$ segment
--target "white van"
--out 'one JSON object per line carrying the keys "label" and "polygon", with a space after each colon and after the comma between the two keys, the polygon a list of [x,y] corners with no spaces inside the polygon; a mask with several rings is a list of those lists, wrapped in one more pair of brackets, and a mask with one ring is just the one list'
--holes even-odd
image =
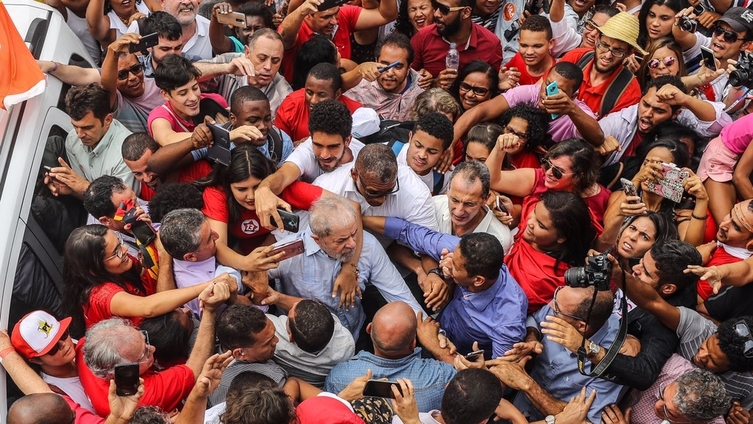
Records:
{"label": "white van", "polygon": [[[11,107],[9,111],[0,111],[0,329],[6,329],[25,313],[36,308],[59,309],[62,278],[62,265],[59,240],[56,246],[48,236],[49,226],[45,229],[31,212],[32,201],[37,193],[42,158],[47,138],[52,135],[64,136],[72,127],[69,116],[65,113],[64,100],[69,86],[51,77],[43,94]],[[2,0],[11,18],[35,59],[52,61],[86,67],[95,67],[82,44],[56,10],[44,4],[30,0]],[[5,371],[0,371],[0,423],[6,422],[7,400]]]}

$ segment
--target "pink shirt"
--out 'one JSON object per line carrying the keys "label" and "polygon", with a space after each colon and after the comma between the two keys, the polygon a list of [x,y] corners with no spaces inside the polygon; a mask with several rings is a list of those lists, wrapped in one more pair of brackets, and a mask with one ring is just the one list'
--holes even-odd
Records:
{"label": "pink shirt", "polygon": [[727,148],[734,153],[738,154],[742,154],[746,149],[753,139],[753,114],[749,114],[738,119],[731,124],[723,128],[720,133],[722,141]]}
{"label": "pink shirt", "polygon": [[[505,99],[511,108],[519,104],[524,103],[538,105],[541,88],[541,82],[533,85],[523,85],[513,88],[502,94]],[[568,116],[563,115],[549,122],[549,132],[554,142],[558,142],[572,138],[581,138],[574,124]],[[585,103],[575,98],[573,102],[580,108],[595,119],[596,115]]]}
{"label": "pink shirt", "polygon": [[[148,118],[148,128],[150,136],[153,136],[151,124],[154,120],[159,118],[166,119],[171,125],[172,130],[176,132],[193,132],[196,126],[195,123],[179,118],[168,101],[163,105],[152,110]],[[228,108],[227,102],[221,95],[212,93],[201,93],[201,99],[208,98],[214,100],[224,108]]]}

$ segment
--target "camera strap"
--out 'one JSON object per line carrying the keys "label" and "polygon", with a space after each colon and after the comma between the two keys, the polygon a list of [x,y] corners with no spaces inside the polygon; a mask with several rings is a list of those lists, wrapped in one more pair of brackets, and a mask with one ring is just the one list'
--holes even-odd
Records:
{"label": "camera strap", "polygon": [[[622,273],[622,279],[623,295],[621,299],[621,308],[622,316],[620,322],[620,326],[617,337],[610,347],[602,360],[589,372],[585,371],[586,352],[585,341],[587,338],[583,337],[581,345],[577,350],[578,364],[578,368],[581,374],[593,377],[600,377],[612,363],[626,339],[628,324],[628,313],[627,298],[625,288],[626,282],[625,271],[623,268]],[[594,289],[594,293],[586,322],[589,322],[592,309],[595,303],[598,290]]]}

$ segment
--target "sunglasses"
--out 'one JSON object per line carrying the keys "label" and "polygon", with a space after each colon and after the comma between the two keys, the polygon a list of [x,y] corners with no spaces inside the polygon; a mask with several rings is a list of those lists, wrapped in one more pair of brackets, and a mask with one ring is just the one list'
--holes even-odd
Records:
{"label": "sunglasses", "polygon": [[738,41],[740,37],[735,32],[723,29],[720,25],[716,25],[712,28],[713,32],[713,36],[716,37],[723,35],[724,42],[730,43],[734,43]]}
{"label": "sunglasses", "polygon": [[465,82],[461,82],[459,86],[460,91],[467,92],[472,91],[474,95],[478,96],[482,96],[486,95],[489,91],[489,89],[484,87],[477,86],[473,86]]}
{"label": "sunglasses", "polygon": [[434,9],[439,11],[442,15],[448,15],[449,13],[464,9],[466,6],[451,7],[444,4],[440,3],[435,0],[432,0],[431,4]]}
{"label": "sunglasses", "polygon": [[567,175],[573,175],[571,174],[565,173],[562,169],[556,166],[547,158],[541,159],[541,164],[546,173],[550,168],[555,179],[560,179]]}
{"label": "sunglasses", "polygon": [[739,336],[747,339],[743,347],[743,355],[747,358],[753,358],[753,337],[747,324],[745,320],[740,320],[735,323],[734,328],[735,333]]}
{"label": "sunglasses", "polygon": [[391,194],[397,193],[400,188],[399,184],[399,180],[396,175],[395,186],[391,189],[387,191],[381,192],[376,192],[370,191],[366,189],[366,185],[359,174],[357,177],[360,184],[362,188],[363,194],[368,198],[378,198],[385,197]]}
{"label": "sunglasses", "polygon": [[47,355],[51,356],[55,356],[59,351],[62,344],[70,337],[69,332],[67,329],[61,336],[57,343],[56,343],[54,347],[47,352]]}
{"label": "sunglasses", "polygon": [[137,75],[143,72],[143,67],[140,63],[135,65],[130,68],[118,71],[117,76],[118,80],[125,80],[128,78],[128,74],[130,73],[134,75]]}
{"label": "sunglasses", "polygon": [[664,62],[663,63],[665,67],[667,67],[671,66],[675,63],[676,59],[672,56],[668,56],[661,59],[655,58],[650,60],[648,63],[649,68],[655,69],[659,67],[660,63]]}

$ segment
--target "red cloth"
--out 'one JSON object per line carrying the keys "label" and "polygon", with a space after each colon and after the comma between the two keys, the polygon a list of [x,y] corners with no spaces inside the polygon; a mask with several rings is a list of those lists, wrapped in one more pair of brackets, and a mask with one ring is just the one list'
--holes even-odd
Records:
{"label": "red cloth", "polygon": [[542,166],[538,155],[528,150],[523,150],[517,154],[515,158],[508,155],[507,157],[514,168],[515,169],[527,168],[538,169]]}
{"label": "red cloth", "polygon": [[[205,205],[202,211],[206,216],[214,220],[227,223],[229,233],[240,241],[243,254],[248,254],[264,240],[263,236],[271,232],[260,225],[260,221],[256,212],[243,208],[239,222],[229,223],[229,212],[227,206],[227,195],[222,187],[209,187],[204,190],[203,196]],[[292,209],[308,210],[314,202],[322,196],[323,188],[299,181],[295,181],[282,192],[280,197],[291,205]]]}
{"label": "red cloth", "polygon": [[[411,65],[413,69],[419,71],[424,68],[436,78],[442,70],[446,69],[446,57],[450,45],[438,34],[435,23],[420,30],[411,40],[414,51],[414,59]],[[460,59],[459,71],[475,60],[479,60],[489,63],[498,71],[502,61],[502,49],[501,42],[495,34],[480,25],[473,23],[467,50],[465,45],[457,45]]]}
{"label": "red cloth", "polygon": [[[191,183],[207,176],[212,172],[212,165],[207,161],[202,159],[191,164],[177,171],[177,182],[182,183]],[[141,191],[139,197],[144,200],[149,201],[153,198],[156,192],[145,183],[141,181]],[[172,174],[168,177],[167,181],[173,181]]]}
{"label": "red cloth", "polygon": [[[281,130],[290,135],[294,142],[309,137],[308,123],[310,111],[305,99],[305,87],[293,92],[284,99],[277,111],[275,118],[275,125]],[[352,115],[356,109],[362,107],[361,103],[342,95],[337,99],[347,106]]]}
{"label": "red cloth", "polygon": [[[739,262],[743,259],[730,255],[720,244],[712,255],[708,263],[703,266],[707,267],[716,266]],[[697,283],[697,294],[704,300],[708,299],[713,294],[713,290],[707,281],[699,279]]]}
{"label": "red cloth", "polygon": [[[519,85],[532,85],[537,83],[548,71],[544,72],[541,76],[535,77],[528,72],[527,67],[524,60],[519,52],[505,65],[508,69],[512,67],[516,67],[521,74],[519,81]],[[552,62],[553,66],[556,62],[552,56],[553,61]]]}
{"label": "red cloth", "polygon": [[[345,5],[340,7],[337,18],[337,28],[332,41],[337,47],[340,54],[343,59],[351,59],[351,47],[350,36],[354,29],[360,15],[362,8],[357,6]],[[281,72],[288,82],[292,82],[293,80],[295,58],[299,49],[304,43],[313,38],[316,34],[305,21],[301,25],[297,35],[296,43],[291,49],[284,52],[281,67]],[[282,31],[282,24],[277,30]]]}
{"label": "red cloth", "polygon": [[[610,77],[605,81],[597,86],[591,84],[590,76],[593,65],[592,59],[583,70],[583,82],[578,93],[578,98],[585,103],[598,115],[601,107],[601,101],[609,85],[617,76],[622,69],[621,66],[616,67]],[[638,103],[641,97],[641,90],[637,79],[633,78],[631,82],[609,113],[613,113],[622,109]],[[559,60],[565,62],[577,63],[580,58],[585,54],[594,50],[589,48],[578,48],[567,53]]]}
{"label": "red cloth", "polygon": [[61,395],[70,408],[74,411],[76,415],[75,420],[75,424],[101,424],[105,422],[105,419],[99,416],[93,412],[87,409],[82,407],[66,395]]}
{"label": "red cloth", "polygon": [[[591,220],[593,225],[597,232],[597,237],[600,236],[603,231],[603,227],[601,223],[603,222],[603,215],[607,205],[608,200],[611,194],[609,190],[602,186],[601,186],[601,192],[588,198],[584,198],[591,214]],[[540,195],[548,190],[545,185],[545,171],[540,167],[535,170],[534,189],[530,196],[534,198],[538,201]],[[528,216],[522,214],[521,217]]]}
{"label": "red cloth", "polygon": [[[195,383],[195,376],[189,367],[185,365],[179,365],[157,372],[150,369],[140,376],[144,379],[144,394],[139,402],[139,406],[156,406],[165,411],[172,411],[180,406],[183,399],[187,397]],[[108,399],[109,381],[95,376],[85,363],[83,349],[86,340],[82,337],[76,347],[76,363],[81,383],[95,410],[101,416],[107,416],[110,411]]]}
{"label": "red cloth", "polygon": [[544,253],[537,251],[527,242],[522,237],[527,225],[526,218],[533,208],[539,202],[538,196],[531,195],[527,197],[523,205],[520,222],[513,246],[509,254],[504,257],[504,261],[512,275],[524,291],[528,299],[528,314],[535,312],[552,300],[555,289],[559,286],[565,285],[564,276],[565,271],[570,268],[568,264],[561,262],[555,267],[556,259]]}

